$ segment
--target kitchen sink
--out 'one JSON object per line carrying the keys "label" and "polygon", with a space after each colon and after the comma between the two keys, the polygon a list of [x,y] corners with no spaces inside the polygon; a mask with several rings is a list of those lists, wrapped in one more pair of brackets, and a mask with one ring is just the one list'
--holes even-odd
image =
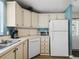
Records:
{"label": "kitchen sink", "polygon": [[2,40],[0,43],[0,49],[2,49],[9,46],[13,45],[15,43],[19,42],[21,40],[17,39],[11,39],[9,40]]}

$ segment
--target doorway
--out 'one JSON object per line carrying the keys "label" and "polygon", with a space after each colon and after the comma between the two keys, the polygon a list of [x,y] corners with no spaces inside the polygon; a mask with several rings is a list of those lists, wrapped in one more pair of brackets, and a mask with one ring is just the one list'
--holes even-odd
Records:
{"label": "doorway", "polygon": [[[74,17],[73,15],[72,24],[72,55],[75,57],[79,57],[79,18],[74,18]],[[75,13],[74,12],[74,14],[75,14]]]}

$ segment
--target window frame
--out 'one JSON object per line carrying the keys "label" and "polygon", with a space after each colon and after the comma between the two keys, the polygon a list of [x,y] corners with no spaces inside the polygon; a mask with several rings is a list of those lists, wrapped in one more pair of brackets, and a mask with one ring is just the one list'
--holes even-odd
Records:
{"label": "window frame", "polygon": [[4,10],[0,13],[2,13],[1,18],[3,19],[0,19],[1,20],[0,25],[1,29],[0,27],[0,36],[5,35],[6,35],[6,19],[7,19],[6,15],[7,17],[6,12],[6,0],[0,0],[1,3],[2,1],[3,5],[2,10]]}

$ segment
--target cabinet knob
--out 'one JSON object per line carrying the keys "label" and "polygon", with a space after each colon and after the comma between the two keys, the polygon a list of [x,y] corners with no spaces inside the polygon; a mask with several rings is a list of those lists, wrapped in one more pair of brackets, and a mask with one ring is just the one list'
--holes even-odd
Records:
{"label": "cabinet knob", "polygon": [[17,50],[12,51],[15,53],[16,51]]}

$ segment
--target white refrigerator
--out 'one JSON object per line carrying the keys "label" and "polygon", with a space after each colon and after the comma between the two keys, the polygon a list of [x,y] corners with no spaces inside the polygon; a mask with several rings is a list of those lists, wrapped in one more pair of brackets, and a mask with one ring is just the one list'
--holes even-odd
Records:
{"label": "white refrigerator", "polygon": [[69,53],[68,48],[68,20],[50,20],[49,25],[49,29],[50,43],[50,55],[53,56],[68,56],[68,51]]}

